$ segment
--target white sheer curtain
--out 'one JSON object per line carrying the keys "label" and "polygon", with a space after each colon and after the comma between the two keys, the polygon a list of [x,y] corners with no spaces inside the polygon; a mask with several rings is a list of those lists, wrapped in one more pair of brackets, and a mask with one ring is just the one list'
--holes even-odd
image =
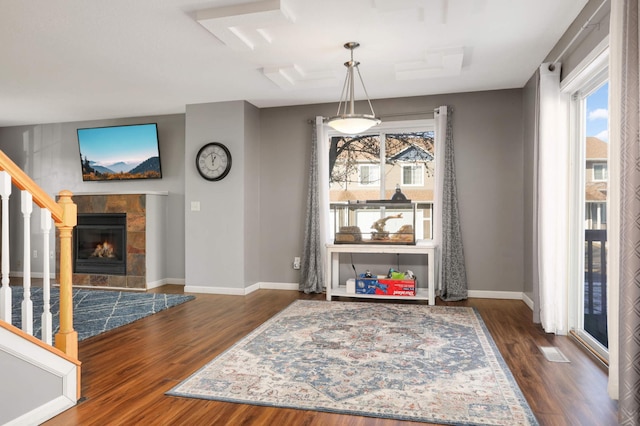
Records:
{"label": "white sheer curtain", "polygon": [[537,157],[537,198],[536,202],[537,226],[537,249],[534,260],[537,264],[538,280],[534,295],[538,295],[535,305],[534,319],[538,318],[546,332],[558,334],[566,334],[568,330],[568,294],[568,267],[568,168],[568,98],[560,92],[560,63],[550,68],[550,64],[544,63],[539,68],[536,151]]}

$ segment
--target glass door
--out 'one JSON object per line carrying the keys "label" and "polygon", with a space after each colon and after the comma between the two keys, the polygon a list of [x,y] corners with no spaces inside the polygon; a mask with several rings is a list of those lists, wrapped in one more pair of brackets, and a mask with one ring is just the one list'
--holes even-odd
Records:
{"label": "glass door", "polygon": [[606,72],[595,78],[573,97],[577,105],[579,134],[581,158],[578,176],[581,208],[578,213],[583,219],[579,237],[583,242],[577,246],[582,252],[579,256],[582,264],[580,268],[582,272],[576,300],[578,316],[574,331],[589,347],[604,358],[608,360],[607,309],[607,237],[609,152],[608,99],[609,87]]}

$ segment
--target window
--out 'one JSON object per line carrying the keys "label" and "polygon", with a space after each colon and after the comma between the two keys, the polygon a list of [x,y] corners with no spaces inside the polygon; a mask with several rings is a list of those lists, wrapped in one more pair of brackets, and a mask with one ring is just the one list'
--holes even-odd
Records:
{"label": "window", "polygon": [[593,181],[607,181],[608,179],[607,163],[594,163],[593,166]]}
{"label": "window", "polygon": [[402,186],[422,186],[424,181],[424,168],[422,164],[416,165],[402,165]]}
{"label": "window", "polygon": [[362,186],[375,186],[379,185],[380,177],[380,169],[379,165],[375,164],[364,164],[359,166],[359,184]]}
{"label": "window", "polygon": [[433,207],[435,184],[435,163],[434,126],[433,119],[383,124],[366,135],[347,136],[329,131],[329,176],[330,182],[329,199],[330,203],[369,200],[390,200],[398,186],[406,198],[417,204],[415,239],[431,239],[433,234]]}
{"label": "window", "polygon": [[571,117],[570,121],[572,138],[570,155],[572,186],[570,197],[571,230],[568,234],[570,239],[569,322],[571,333],[576,335],[588,346],[602,357],[608,360],[607,288],[609,279],[607,263],[609,240],[612,236],[607,233],[607,217],[615,213],[618,206],[608,204],[609,135],[608,110],[609,89],[608,74],[608,49],[604,41],[573,73],[563,79],[563,92],[571,96]]}

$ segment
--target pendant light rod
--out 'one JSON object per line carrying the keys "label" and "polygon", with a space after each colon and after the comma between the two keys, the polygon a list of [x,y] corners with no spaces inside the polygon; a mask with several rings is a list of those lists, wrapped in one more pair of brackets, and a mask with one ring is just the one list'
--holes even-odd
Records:
{"label": "pendant light rod", "polygon": [[[347,69],[347,73],[340,100],[338,107],[337,115],[329,118],[327,122],[329,126],[341,132],[352,134],[360,133],[367,130],[374,125],[380,124],[381,120],[376,117],[370,100],[359,69],[359,62],[354,60],[354,55],[353,51],[361,45],[357,42],[349,42],[344,44],[344,48],[350,49],[350,60],[343,64]],[[370,110],[371,114],[355,114],[355,83],[354,68],[356,69],[366,97]]]}

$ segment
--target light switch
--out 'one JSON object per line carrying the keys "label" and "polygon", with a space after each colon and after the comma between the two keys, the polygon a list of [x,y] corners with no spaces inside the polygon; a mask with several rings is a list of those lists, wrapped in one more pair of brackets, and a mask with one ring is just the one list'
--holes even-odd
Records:
{"label": "light switch", "polygon": [[198,201],[192,201],[191,204],[191,211],[200,211],[200,202]]}

